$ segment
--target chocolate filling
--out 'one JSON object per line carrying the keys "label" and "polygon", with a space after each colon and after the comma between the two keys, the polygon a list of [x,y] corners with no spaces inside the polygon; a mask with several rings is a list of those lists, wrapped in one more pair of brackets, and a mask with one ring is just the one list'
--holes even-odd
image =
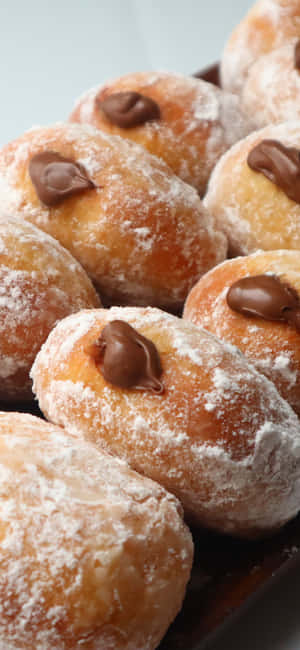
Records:
{"label": "chocolate filling", "polygon": [[147,390],[160,394],[164,391],[164,385],[159,379],[162,373],[162,369],[159,354],[156,347],[152,341],[144,337],[140,334],[129,324],[121,320],[114,320],[104,327],[100,337],[93,345],[90,352],[96,364],[99,368],[105,380],[112,384],[121,388],[130,389],[128,388]]}
{"label": "chocolate filling", "polygon": [[300,38],[295,45],[294,54],[294,67],[299,70],[300,70]]}
{"label": "chocolate filling", "polygon": [[199,71],[193,74],[192,76],[210,83],[218,87],[221,87],[220,72],[220,67],[219,63],[216,63]]}
{"label": "chocolate filling", "polygon": [[293,147],[287,147],[275,140],[262,140],[249,154],[247,160],[249,167],[253,170],[261,173],[279,188],[283,190],[288,197],[300,205],[300,151]]}
{"label": "chocolate filling", "polygon": [[271,275],[256,275],[242,278],[233,284],[227,293],[227,304],[233,310],[246,316],[256,316],[271,321],[286,321],[300,331],[300,301],[297,292],[292,288],[281,282],[278,277]]}
{"label": "chocolate filling", "polygon": [[99,109],[103,111],[108,120],[112,123],[122,128],[129,128],[144,124],[149,121],[160,119],[160,109],[157,103],[151,98],[134,91],[121,92],[114,93],[101,100],[96,97],[96,104]]}
{"label": "chocolate filling", "polygon": [[40,201],[49,207],[55,206],[67,198],[73,195],[96,187],[94,183],[90,180],[84,167],[73,160],[62,156],[58,153],[50,151],[44,151],[33,156],[29,163],[29,173],[34,186]]}

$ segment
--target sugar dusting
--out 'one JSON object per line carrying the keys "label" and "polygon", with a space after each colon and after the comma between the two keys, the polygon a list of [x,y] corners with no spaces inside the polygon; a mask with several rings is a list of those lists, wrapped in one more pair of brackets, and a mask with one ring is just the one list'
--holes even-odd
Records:
{"label": "sugar dusting", "polygon": [[[224,235],[216,230],[214,222],[203,206],[196,191],[176,177],[165,164],[139,146],[122,138],[101,133],[91,126],[74,124],[62,124],[51,127],[33,130],[2,150],[0,157],[0,188],[2,188],[0,214],[15,214],[34,223],[57,238],[81,263],[101,291],[114,296],[116,301],[154,303],[175,307],[182,303],[189,289],[206,270],[225,257],[227,245]],[[32,185],[25,168],[33,153],[46,149],[67,153],[83,164],[98,189],[78,197],[66,219],[67,203],[52,209],[44,207],[32,191]],[[164,274],[157,270],[157,258],[166,260]],[[69,227],[62,228],[61,223],[65,220]],[[25,170],[25,181],[21,180]]]}
{"label": "sugar dusting", "polygon": [[[1,393],[2,399],[26,397],[30,386],[29,371],[36,354],[52,328],[60,318],[85,307],[92,307],[100,304],[92,286],[82,268],[60,244],[34,226],[14,217],[7,215],[0,220],[0,376],[2,380]],[[24,377],[21,383],[15,379],[20,371]]]}
{"label": "sugar dusting", "polygon": [[[99,111],[97,97],[112,90],[116,91],[133,90],[147,94],[159,103],[162,114],[160,120],[147,123],[140,129],[140,133],[135,129],[124,134],[124,136],[140,142],[144,146],[164,159],[183,180],[196,188],[203,194],[210,174],[219,157],[232,144],[246,135],[251,129],[249,121],[241,111],[237,98],[204,81],[177,74],[158,71],[131,74],[89,90],[77,100],[70,119],[84,123],[90,123],[104,131],[108,128]],[[174,110],[170,115],[168,106],[173,106],[177,111],[174,117]]]}
{"label": "sugar dusting", "polygon": [[299,204],[289,199],[283,191],[260,174],[251,170],[247,163],[247,157],[250,151],[260,142],[265,139],[274,139],[289,147],[300,148],[300,130],[298,121],[292,121],[266,127],[251,134],[231,147],[218,162],[212,174],[204,203],[207,208],[215,218],[219,227],[223,229],[228,237],[230,246],[236,254],[246,255],[260,249],[270,250],[281,249],[300,249],[300,233],[299,229],[300,209]]}
{"label": "sugar dusting", "polygon": [[[111,648],[133,650],[137,647],[154,649],[180,606],[191,567],[192,555],[191,535],[181,520],[181,510],[177,501],[160,487],[130,471],[125,463],[97,451],[92,445],[36,418],[24,414],[0,413],[0,442],[1,450],[0,471],[1,567],[0,585],[1,591],[0,648],[32,647],[38,650],[64,650],[65,646],[104,650]],[[131,589],[136,595],[134,607],[130,597]]]}
{"label": "sugar dusting", "polygon": [[108,384],[101,388],[92,370],[74,378],[69,364],[80,348],[69,350],[69,359],[64,352],[64,341],[87,320],[87,312],[72,316],[61,322],[51,334],[36,360],[32,370],[35,391],[42,409],[51,420],[72,430],[75,435],[90,437],[100,447],[127,460],[135,469],[159,481],[181,499],[187,512],[202,523],[226,530],[271,530],[295,515],[299,508],[300,470],[299,458],[300,432],[298,419],[286,402],[280,397],[272,383],[258,373],[232,345],[223,343],[207,332],[179,319],[154,309],[112,308],[108,311],[100,310],[94,314],[100,328],[111,319],[124,319],[154,341],[161,353],[166,391],[163,396],[117,390]]}
{"label": "sugar dusting", "polygon": [[185,306],[184,317],[189,321],[208,330],[220,338],[236,345],[241,349],[258,371],[266,375],[276,386],[281,395],[288,401],[298,414],[300,413],[300,359],[295,330],[286,323],[278,322],[269,322],[258,318],[242,316],[229,309],[226,298],[228,291],[234,282],[239,278],[263,274],[275,275],[299,293],[300,287],[300,265],[298,252],[283,250],[265,252],[259,251],[250,256],[237,258],[225,262],[209,272],[195,287],[190,294]]}
{"label": "sugar dusting", "polygon": [[300,120],[300,72],[295,66],[294,58],[295,48],[295,40],[292,41],[262,57],[251,68],[243,90],[242,99],[243,108],[248,115],[253,116],[256,128],[261,128],[269,124]]}
{"label": "sugar dusting", "polygon": [[252,64],[267,52],[278,48],[295,38],[300,38],[300,16],[298,0],[289,0],[289,2],[282,2],[282,0],[258,0],[234,31],[227,43],[223,53],[221,64],[221,72],[222,86],[227,90],[239,94],[242,89]]}

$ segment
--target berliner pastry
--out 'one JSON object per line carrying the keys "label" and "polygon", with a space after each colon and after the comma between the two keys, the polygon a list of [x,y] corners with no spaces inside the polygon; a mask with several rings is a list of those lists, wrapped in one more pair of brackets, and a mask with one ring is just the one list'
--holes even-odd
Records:
{"label": "berliner pastry", "polygon": [[251,65],[263,55],[282,46],[300,37],[300,7],[299,0],[258,0],[245,17],[232,33],[226,45],[221,61],[221,77],[222,87],[229,92],[240,93],[247,77]]}
{"label": "berliner pastry", "polygon": [[32,130],[5,147],[0,154],[0,183],[1,211],[10,211],[34,223],[57,239],[78,259],[95,283],[105,303],[157,305],[176,310],[181,306],[189,290],[202,274],[227,256],[227,244],[225,236],[215,230],[213,221],[203,207],[196,191],[176,177],[164,163],[137,145],[118,137],[102,133],[91,127],[77,124],[63,124]]}
{"label": "berliner pastry", "polygon": [[278,123],[287,121],[300,120],[300,40],[296,40],[267,54],[252,65],[242,93],[242,105],[244,110],[255,123],[256,128],[261,128],[273,123]]}
{"label": "berliner pastry", "polygon": [[71,121],[91,124],[100,130],[132,140],[144,146],[151,153],[163,159],[180,178],[195,187],[202,196],[204,194],[210,174],[219,157],[235,142],[248,134],[250,130],[250,125],[241,112],[237,98],[204,81],[167,72],[141,72],[127,75],[86,92],[77,102],[70,117]]}
{"label": "berliner pastry", "polygon": [[280,393],[300,416],[300,260],[299,253],[294,251],[257,252],[249,256],[228,260],[205,275],[195,286],[190,293],[185,305],[184,318],[198,326],[203,327],[217,336],[235,345],[245,354],[258,370],[267,376],[273,382]]}
{"label": "berliner pastry", "polygon": [[153,308],[114,307],[109,310],[87,310],[63,319],[52,332],[37,357],[32,370],[35,391],[41,408],[47,418],[71,431],[80,438],[86,438],[102,449],[127,461],[132,468],[162,484],[181,500],[188,518],[216,530],[250,538],[270,533],[293,517],[299,511],[300,495],[300,422],[290,406],[280,396],[272,383],[254,369],[237,349],[182,319]]}
{"label": "berliner pastry", "polygon": [[86,441],[78,439],[38,418],[18,413],[0,413],[1,484],[0,505],[1,538],[0,547],[0,590],[1,596],[0,645],[2,649],[59,650],[154,650],[181,606],[192,563],[193,547],[191,536],[181,517],[181,505],[161,487],[131,471],[126,464],[103,453]]}
{"label": "berliner pastry", "polygon": [[217,165],[211,177],[207,194],[204,202],[207,208],[216,219],[218,228],[222,228],[229,238],[230,255],[246,255],[257,250],[300,249],[300,121],[283,123],[279,125],[271,125],[252,134],[232,147],[222,158]]}
{"label": "berliner pastry", "polygon": [[11,216],[0,219],[0,394],[0,400],[21,400],[33,399],[29,374],[30,368],[39,349],[58,320],[83,308],[99,307],[101,303],[87,275],[77,261],[54,239],[31,224]]}

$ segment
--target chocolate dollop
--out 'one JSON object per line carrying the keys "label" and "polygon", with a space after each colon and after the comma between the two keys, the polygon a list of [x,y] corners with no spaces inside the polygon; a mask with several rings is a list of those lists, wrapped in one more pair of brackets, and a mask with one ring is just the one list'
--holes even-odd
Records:
{"label": "chocolate dollop", "polygon": [[254,316],[273,321],[286,321],[300,331],[300,301],[297,292],[292,288],[285,284],[277,277],[273,275],[262,275],[252,276],[242,278],[233,284],[227,293],[227,304],[233,310],[247,316]]}
{"label": "chocolate dollop", "polygon": [[300,205],[300,151],[293,147],[287,147],[278,141],[269,139],[261,141],[249,154],[247,161],[250,168],[265,175],[270,181],[283,190],[288,197]]}
{"label": "chocolate dollop", "polygon": [[296,43],[294,51],[294,65],[296,69],[300,70],[300,38]]}
{"label": "chocolate dollop", "polygon": [[160,119],[160,109],[157,103],[151,98],[134,91],[126,91],[112,94],[102,100],[96,99],[97,106],[102,110],[109,121],[118,126],[124,128],[129,128],[144,124],[149,121]]}
{"label": "chocolate dollop", "polygon": [[198,71],[191,76],[193,76],[197,78],[213,84],[214,85],[218,87],[221,87],[220,73],[220,66],[218,61],[217,63],[205,68]]}
{"label": "chocolate dollop", "polygon": [[96,187],[94,183],[90,180],[84,167],[80,164],[71,159],[64,157],[58,153],[51,151],[44,151],[33,156],[29,163],[29,173],[38,196],[41,202],[50,207],[56,205],[74,194]]}
{"label": "chocolate dollop", "polygon": [[122,388],[129,389],[129,388],[150,390],[160,395],[164,390],[164,385],[159,379],[162,373],[162,369],[159,355],[156,347],[153,342],[140,334],[129,324],[121,320],[114,320],[104,327],[100,337],[92,346],[91,353],[97,366],[99,366],[105,380],[112,384]]}

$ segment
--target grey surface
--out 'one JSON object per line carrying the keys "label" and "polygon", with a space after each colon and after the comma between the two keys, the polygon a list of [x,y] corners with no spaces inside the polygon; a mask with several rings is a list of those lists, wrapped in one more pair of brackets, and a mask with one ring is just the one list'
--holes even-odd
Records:
{"label": "grey surface", "polygon": [[205,650],[300,650],[300,620],[299,611],[300,589],[300,566],[281,578],[276,585],[269,589],[236,620],[212,642],[208,644]]}
{"label": "grey surface", "polygon": [[[134,70],[151,69],[167,69],[188,74],[219,58],[223,45],[231,30],[252,4],[247,0],[180,0],[111,0],[107,1],[87,0],[53,0],[49,2],[42,0],[9,0],[5,5],[3,0],[0,7],[0,52],[1,100],[0,145],[16,137],[32,125],[49,123],[66,118],[72,107],[74,99],[86,89],[105,80]],[[300,619],[299,615],[300,585],[300,570],[296,570],[264,595],[242,618],[216,641],[209,646],[209,650],[300,650]]]}
{"label": "grey surface", "polygon": [[179,0],[47,0],[1,0],[0,5],[0,59],[1,101],[0,145],[14,138],[33,125],[46,124],[65,119],[71,111],[74,101],[83,91],[112,77],[137,70],[150,69],[165,69],[187,73],[192,72],[219,57],[226,39],[235,24],[244,14],[252,3],[247,0]]}

